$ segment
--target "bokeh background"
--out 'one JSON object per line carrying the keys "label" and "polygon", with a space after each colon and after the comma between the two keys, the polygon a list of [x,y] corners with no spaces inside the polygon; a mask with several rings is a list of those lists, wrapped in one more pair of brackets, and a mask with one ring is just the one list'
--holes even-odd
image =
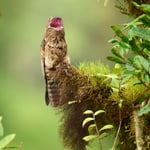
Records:
{"label": "bokeh background", "polygon": [[109,51],[111,46],[107,41],[113,37],[113,32],[109,26],[125,23],[127,18],[119,13],[119,11],[114,7],[115,3],[115,0],[110,0],[107,6],[104,8],[104,0],[61,0],[24,0],[0,0],[0,79],[0,115],[3,116],[3,122],[5,130],[5,134],[16,133],[16,136],[14,145],[19,145],[22,141],[23,145],[23,150],[65,150],[59,138],[58,130],[60,122],[55,110],[49,106],[46,106],[44,100],[44,80],[42,76],[40,62],[40,44],[44,34],[47,21],[50,16],[59,16],[63,18],[68,46],[72,64],[77,65],[83,61],[95,61],[100,60],[105,64],[112,65],[106,58],[110,53]]}

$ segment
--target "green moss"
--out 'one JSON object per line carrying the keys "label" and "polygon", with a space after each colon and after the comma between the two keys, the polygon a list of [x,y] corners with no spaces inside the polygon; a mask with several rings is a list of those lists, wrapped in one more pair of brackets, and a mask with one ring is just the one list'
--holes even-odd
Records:
{"label": "green moss", "polygon": [[89,75],[92,76],[98,76],[100,74],[106,74],[110,73],[110,71],[109,67],[104,65],[104,64],[99,61],[95,62],[86,62],[80,63],[78,68],[80,73],[83,74]]}
{"label": "green moss", "polygon": [[[134,83],[138,80],[135,78],[133,78],[129,80],[122,86],[121,91],[119,92],[120,91],[116,92],[118,91],[113,91],[111,96],[115,101],[119,102],[120,99],[123,99],[124,102],[130,104],[135,104],[140,103],[145,96],[146,95],[149,93],[150,93],[150,90],[146,90],[148,89],[142,84],[138,84],[134,85]],[[121,95],[120,97],[120,93],[121,92]]]}
{"label": "green moss", "polygon": [[99,61],[95,62],[86,62],[80,63],[79,68],[78,66],[79,72],[83,75],[87,75],[94,89],[103,89],[101,88],[105,89],[108,84],[110,85],[110,81],[109,83],[110,79],[109,81],[104,75],[109,74],[110,72],[110,71],[109,67],[104,65],[104,64]]}
{"label": "green moss", "polygon": [[[68,70],[69,76],[66,76],[67,80],[64,80],[66,86],[64,89],[65,92],[66,88],[68,93],[64,93],[71,99],[75,99],[75,103],[69,105],[66,103],[61,109],[63,113],[62,120],[62,125],[60,131],[61,136],[63,140],[64,145],[71,148],[73,150],[85,150],[86,142],[81,139],[88,134],[88,127],[82,128],[82,123],[85,117],[82,113],[86,110],[91,110],[96,111],[102,109],[106,111],[104,115],[97,119],[98,127],[100,128],[107,124],[112,124],[115,128],[119,128],[118,127],[120,120],[119,112],[120,110],[122,123],[120,131],[119,136],[120,143],[124,143],[119,145],[121,150],[131,149],[135,149],[136,145],[134,143],[135,138],[134,123],[132,127],[133,120],[132,115],[135,106],[139,105],[142,98],[150,92],[150,90],[146,90],[146,86],[145,88],[144,85],[136,84],[137,80],[136,78],[127,77],[127,78],[122,75],[122,68],[119,66],[115,66],[115,69],[111,72],[108,66],[103,65],[101,62],[91,62],[85,63],[86,62],[79,64],[78,71],[76,68],[72,67]],[[114,91],[112,87],[113,78],[117,81],[116,85],[118,85]],[[123,101],[121,109],[119,108],[120,99],[124,100]],[[70,89],[72,89],[73,97],[70,96]],[[150,123],[149,119],[147,122]],[[62,77],[62,74],[59,75]]]}
{"label": "green moss", "polygon": [[[86,62],[80,63],[79,67],[78,68],[79,72],[83,75],[87,75],[94,89],[104,89],[107,87],[111,87],[111,81],[110,77],[109,79],[104,75],[110,75],[111,73],[109,67],[104,65],[104,64],[99,61],[97,62]],[[119,103],[120,99],[121,98],[122,98],[125,103],[131,104],[140,102],[143,97],[148,93],[150,92],[150,90],[148,91],[145,89],[147,88],[143,86],[145,85],[139,84],[134,85],[135,82],[137,82],[137,80],[136,78],[132,78],[128,80],[123,84],[122,83],[121,88],[120,90],[112,91],[111,98]],[[120,97],[120,91],[122,96]],[[118,73],[118,71],[116,74],[117,77]],[[113,70],[113,74],[115,73]]]}
{"label": "green moss", "polygon": [[135,103],[139,103],[141,98],[145,96],[147,92],[146,89],[148,89],[144,86],[142,85],[144,84],[134,85],[135,81],[135,79],[131,79],[124,88],[123,92],[123,96],[125,100],[129,103],[132,103],[130,104],[137,102]]}

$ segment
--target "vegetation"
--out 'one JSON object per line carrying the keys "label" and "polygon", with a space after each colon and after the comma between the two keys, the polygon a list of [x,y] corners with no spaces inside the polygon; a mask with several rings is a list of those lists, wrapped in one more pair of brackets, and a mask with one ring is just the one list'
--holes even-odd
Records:
{"label": "vegetation", "polygon": [[[150,146],[149,134],[150,136],[150,54],[150,0],[133,0],[127,0],[121,1],[117,0],[117,4],[116,7],[123,13],[133,17],[133,20],[128,23],[121,26],[111,26],[116,36],[108,42],[114,45],[111,50],[112,55],[107,57],[111,61],[115,62],[114,68],[112,70],[107,66],[103,65],[101,62],[83,63],[80,64],[77,70],[81,78],[74,79],[73,83],[79,83],[83,80],[86,80],[87,87],[78,91],[77,96],[81,97],[80,102],[72,99],[65,105],[59,109],[62,114],[62,123],[60,129],[60,135],[65,146],[75,150],[104,149],[103,144],[104,140],[113,134],[113,142],[109,148],[113,150],[118,149],[124,150],[131,149],[148,149]],[[41,114],[41,103],[37,102],[37,100],[40,96],[37,91],[42,91],[38,89],[33,90],[27,87],[27,84],[34,84],[32,80],[36,81],[34,73],[32,79],[27,78],[23,83],[23,88],[17,82],[21,80],[21,78],[16,78],[16,76],[8,73],[8,78],[4,74],[0,84],[4,84],[3,91],[7,91],[17,94],[13,97],[7,97],[7,93],[3,92],[1,99],[5,98],[11,100],[7,106],[8,110],[17,114],[14,118],[18,118],[20,113],[21,118],[20,123],[24,130],[25,123],[28,123],[30,128],[35,128],[37,124],[41,124],[41,130],[37,129],[35,131],[32,135],[37,135],[37,130],[43,141],[38,142],[36,140],[34,146],[38,145],[36,149],[40,148],[37,143],[42,143],[48,139],[48,143],[52,148],[52,139],[49,140],[49,135],[47,132],[50,126],[56,127],[55,117],[48,116],[52,112],[46,112],[44,107],[43,116]],[[9,144],[14,140],[15,134],[11,134],[4,137],[2,124],[0,122],[0,149],[21,149],[21,146],[15,148]],[[14,64],[21,64],[21,68],[23,68],[23,73],[25,75],[24,68],[32,67],[26,72],[30,72],[35,66],[17,58],[15,62],[11,62],[12,70],[16,69]],[[35,93],[36,97],[25,97],[23,96],[24,88],[29,89],[24,93],[30,93],[31,91]],[[16,47],[20,47],[16,55],[24,45],[22,46],[23,42],[28,38],[24,38],[22,43],[17,41]],[[46,118],[54,121],[48,124],[47,129],[45,127]],[[28,53],[25,49],[24,57],[33,56],[30,51]],[[11,23],[12,26],[6,22],[9,32],[14,23]],[[34,125],[34,118],[33,114],[38,117],[37,121]],[[18,27],[12,36],[17,35],[19,29]],[[33,144],[33,138],[28,137],[32,146]],[[9,91],[5,86],[5,81],[8,82]],[[14,101],[19,96],[19,100],[15,103],[16,107],[14,107]],[[29,104],[32,104],[31,111],[27,111],[26,108],[30,109]],[[3,51],[7,47],[7,43],[4,43]],[[22,102],[28,103],[24,109]],[[27,101],[35,98],[35,102]],[[45,130],[45,134],[42,135],[43,127]],[[10,51],[7,50],[5,54],[7,56]],[[96,148],[91,146],[93,142],[96,146]],[[2,66],[6,71],[7,74],[7,67]],[[3,36],[3,41],[10,41],[5,40],[5,36]],[[33,111],[34,105],[37,111]],[[1,111],[4,111],[2,105],[1,106]],[[106,0],[105,5],[110,2]],[[24,24],[22,24],[21,31],[24,26]],[[22,66],[27,63],[27,66],[23,67]],[[22,89],[21,93],[17,90]],[[44,148],[45,144],[40,147]],[[76,11],[76,13],[80,13],[80,11]],[[78,41],[82,41],[81,37]],[[42,118],[40,122],[38,118]],[[49,5],[47,5],[48,9],[49,12]],[[27,32],[27,37],[30,37]],[[18,107],[19,113],[16,110]],[[28,134],[25,131],[24,135]],[[48,136],[44,137],[46,133]],[[74,35],[75,32],[70,34]],[[79,55],[83,56],[80,52]],[[26,118],[23,117],[27,114]],[[13,12],[17,14],[19,12]],[[21,16],[20,18],[26,18]],[[20,96],[22,100],[20,102]],[[25,46],[30,44],[25,44]],[[28,73],[26,75],[28,78]],[[10,80],[10,75],[12,79]]]}
{"label": "vegetation", "polygon": [[[65,143],[73,149],[77,150],[84,149],[87,142],[92,142],[98,140],[99,146],[96,147],[101,150],[103,149],[101,142],[101,140],[111,134],[115,134],[115,139],[110,149],[122,149],[120,150],[133,149],[144,150],[149,148],[150,144],[149,137],[150,122],[149,118],[150,106],[150,5],[148,4],[139,3],[128,1],[124,1],[128,3],[129,10],[126,14],[136,17],[132,21],[122,26],[123,27],[112,26],[112,28],[115,33],[115,37],[108,42],[114,45],[111,50],[113,56],[108,56],[107,58],[116,63],[112,71],[111,71],[105,66],[100,63],[80,63],[79,70],[80,74],[88,77],[89,83],[84,88],[84,98],[79,101],[81,102],[77,104],[73,104],[62,111],[65,115],[64,128],[64,132],[62,133]],[[72,127],[72,132],[68,135],[69,126]],[[84,80],[88,80],[85,78],[79,78],[82,84]],[[76,122],[78,118],[78,123],[74,126],[72,122]],[[80,98],[82,96],[78,93],[77,94]],[[103,115],[98,115],[105,112],[107,112]],[[80,90],[80,82],[78,80]],[[82,121],[82,128],[80,127],[81,123]],[[122,10],[122,7],[117,7]],[[83,137],[84,142],[83,142],[81,137]],[[111,132],[112,128],[114,132]],[[85,148],[89,150],[89,147]],[[83,112],[84,116],[81,115]],[[68,114],[68,110],[70,109]]]}
{"label": "vegetation", "polygon": [[10,146],[10,143],[14,140],[15,136],[15,134],[11,134],[4,136],[4,130],[1,120],[2,122],[2,117],[0,117],[0,150],[8,149],[7,150],[15,149],[18,150],[16,149],[21,150],[21,145],[19,146]]}
{"label": "vegetation", "polygon": [[[118,103],[119,112],[117,109],[113,109],[113,117],[118,117],[118,128],[115,122],[111,122],[117,129],[115,139],[111,149],[114,150],[116,142],[120,137],[120,144],[119,144],[121,149],[133,149],[137,148],[138,150],[143,149],[148,149],[150,145],[149,137],[150,121],[149,123],[150,101],[150,5],[146,4],[132,2],[130,1],[126,1],[129,5],[129,10],[127,14],[137,17],[122,27],[112,26],[112,28],[115,33],[116,37],[112,39],[108,42],[114,44],[111,50],[113,55],[106,57],[110,60],[116,63],[112,73],[104,74],[97,72],[96,76],[98,77],[102,76],[108,78],[104,80],[111,79],[110,83],[112,90],[111,98]],[[94,124],[90,124],[88,129],[90,134],[92,128],[95,134],[92,133],[91,135],[84,137],[84,140],[91,141],[98,137],[100,142],[101,137],[100,132],[103,127],[99,130],[97,130],[97,125],[95,122]],[[95,120],[94,114],[93,118],[87,117],[83,122],[83,124],[90,121]],[[127,113],[126,116],[127,118],[125,120],[124,112],[122,111],[124,107],[126,107],[125,112]],[[93,111],[87,110],[84,114],[93,114]],[[119,9],[125,13],[125,9],[121,6],[118,6]],[[123,143],[126,141],[127,146],[123,146]],[[115,115],[117,110],[119,115]],[[98,148],[102,149],[101,144]],[[106,111],[108,114],[108,116],[112,115]],[[128,135],[124,133],[122,132],[128,132]],[[108,103],[103,101],[102,101],[102,103]],[[147,0],[146,3],[150,3]],[[112,127],[110,124],[108,127]],[[101,112],[103,110],[98,110]],[[121,136],[126,136],[122,138]],[[110,105],[112,105],[109,101]]]}

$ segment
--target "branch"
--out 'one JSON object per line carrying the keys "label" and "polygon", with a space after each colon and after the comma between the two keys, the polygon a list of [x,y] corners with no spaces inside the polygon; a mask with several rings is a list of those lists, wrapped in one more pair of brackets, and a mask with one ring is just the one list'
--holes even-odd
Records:
{"label": "branch", "polygon": [[136,142],[137,150],[143,150],[144,146],[143,133],[143,123],[141,122],[143,122],[141,117],[138,117],[138,111],[136,108],[133,112],[133,117],[135,129],[135,138]]}

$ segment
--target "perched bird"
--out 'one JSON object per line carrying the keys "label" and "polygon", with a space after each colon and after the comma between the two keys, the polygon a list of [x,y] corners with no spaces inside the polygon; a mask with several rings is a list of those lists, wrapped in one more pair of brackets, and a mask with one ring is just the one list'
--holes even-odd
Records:
{"label": "perched bird", "polygon": [[[41,63],[43,75],[45,79],[46,89],[45,95],[45,99],[47,106],[49,103],[53,106],[56,107],[60,105],[61,101],[61,92],[62,82],[60,78],[61,77],[61,73],[65,72],[67,65],[71,64],[70,63],[70,60],[68,54],[67,45],[65,39],[65,34],[62,19],[58,17],[53,17],[48,20],[48,22],[45,34],[41,44]],[[61,68],[65,70],[61,72]],[[65,68],[61,66],[66,66]]]}

